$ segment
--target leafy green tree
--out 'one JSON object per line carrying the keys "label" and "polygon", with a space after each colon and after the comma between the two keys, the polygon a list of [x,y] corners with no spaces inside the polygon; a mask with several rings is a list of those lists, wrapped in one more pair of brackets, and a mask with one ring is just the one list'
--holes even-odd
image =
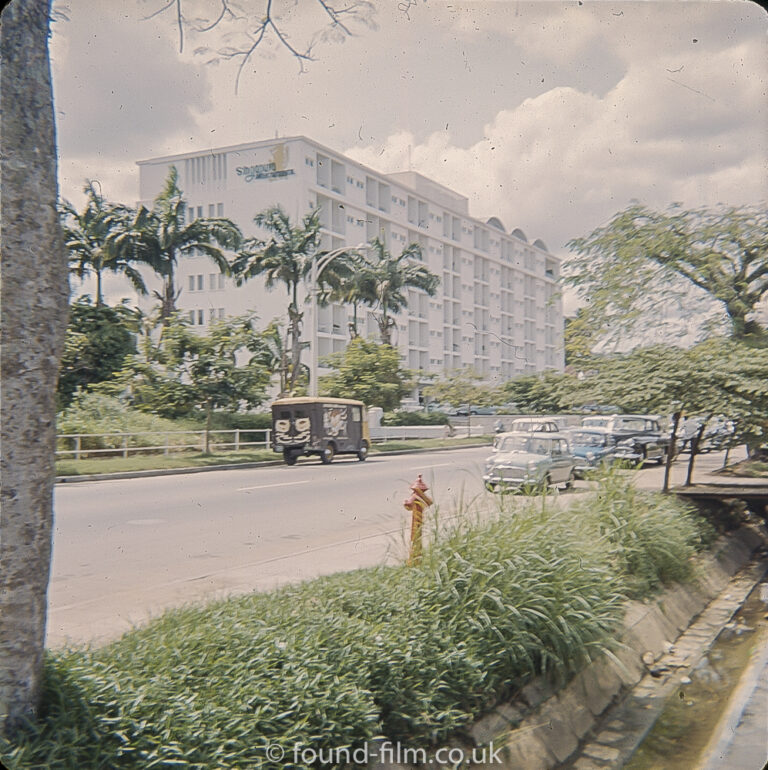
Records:
{"label": "leafy green tree", "polygon": [[674,205],[664,214],[635,203],[586,237],[574,239],[568,245],[578,255],[564,264],[566,279],[586,301],[586,313],[591,339],[614,340],[646,322],[657,325],[659,302],[675,300],[682,309],[702,301],[719,310],[735,339],[764,338],[765,331],[754,317],[755,308],[768,292],[768,212],[763,206],[725,207],[685,211]]}
{"label": "leafy green tree", "polygon": [[110,379],[114,373],[120,370],[126,356],[136,353],[134,333],[136,329],[136,313],[125,306],[110,307],[91,303],[90,297],[84,296],[70,306],[70,317],[61,364],[57,391],[60,408],[69,404],[75,391],[79,388],[85,389],[89,385]]}
{"label": "leafy green tree", "polygon": [[390,345],[378,344],[372,340],[356,336],[349,344],[345,350],[325,357],[324,363],[335,370],[332,374],[322,377],[319,383],[320,392],[324,395],[362,400],[368,405],[381,407],[385,410],[393,410],[399,405],[400,401],[410,388],[410,373],[401,368],[400,353]]}
{"label": "leafy green tree", "polygon": [[137,409],[167,417],[189,416],[197,408],[206,413],[205,451],[209,451],[209,436],[212,413],[216,408],[236,412],[241,406],[254,407],[264,400],[272,372],[273,356],[263,332],[255,330],[252,316],[243,316],[213,323],[205,336],[194,331],[176,314],[167,323],[158,342],[148,335],[143,339],[140,354],[129,358],[114,379],[94,389],[112,395],[122,395]]}
{"label": "leafy green tree", "polygon": [[66,245],[69,251],[71,272],[81,280],[92,273],[96,280],[96,306],[104,305],[102,285],[104,271],[126,276],[139,294],[147,294],[146,286],[137,265],[141,258],[126,249],[116,249],[116,240],[119,235],[130,228],[136,214],[129,207],[108,202],[97,187],[99,183],[89,179],[83,188],[86,198],[85,206],[79,213],[71,203],[65,201],[61,207]]}
{"label": "leafy green tree", "polygon": [[521,411],[536,413],[551,414],[560,411],[563,407],[566,394],[572,393],[573,389],[578,385],[578,380],[571,375],[551,370],[542,372],[518,375],[502,385],[499,390],[501,400],[514,402]]}
{"label": "leafy green tree", "polygon": [[348,297],[348,301],[365,304],[379,310],[376,318],[382,344],[391,345],[391,331],[396,322],[391,316],[407,308],[407,297],[404,292],[409,288],[421,289],[433,297],[439,284],[439,278],[435,275],[421,262],[422,256],[421,247],[413,242],[403,250],[399,256],[392,255],[381,240],[377,238],[370,242],[370,252],[364,255],[355,268],[359,275]]}
{"label": "leafy green tree", "polygon": [[[301,354],[304,344],[301,340],[303,313],[299,308],[299,288],[311,274],[313,262],[321,259],[326,252],[321,250],[321,227],[317,210],[306,215],[299,226],[292,226],[289,217],[279,206],[274,206],[256,215],[253,219],[256,225],[272,235],[267,239],[257,237],[246,240],[232,266],[238,285],[256,276],[265,276],[265,285],[269,290],[279,283],[285,286],[288,296],[288,347],[291,355],[286,384],[288,393],[295,389],[301,372]],[[318,288],[327,291],[325,297],[339,293],[343,284],[353,273],[353,250],[347,254],[341,253],[324,268],[318,278]]]}
{"label": "leafy green tree", "polygon": [[494,389],[482,383],[482,377],[469,365],[460,370],[456,370],[426,386],[423,391],[425,395],[442,403],[450,404],[457,407],[466,404],[468,413],[468,433],[471,432],[471,407],[491,404],[496,399],[496,393]]}
{"label": "leafy green tree", "polygon": [[[664,490],[668,489],[670,467],[678,436],[678,428],[683,416],[697,418],[700,424],[699,440],[712,418],[722,416],[732,420],[736,425],[735,441],[746,443],[751,454],[768,438],[768,350],[721,338],[708,340],[688,350],[660,345],[639,349],[629,354],[610,356],[594,360],[591,373],[571,397],[572,402],[594,400],[619,404],[629,412],[669,414],[672,419],[671,441],[664,481]],[[695,459],[699,444],[697,439],[693,443],[686,483],[691,483]]]}
{"label": "leafy green tree", "polygon": [[230,274],[230,265],[224,249],[238,249],[242,239],[241,231],[231,220],[224,218],[198,218],[187,223],[187,208],[182,192],[178,186],[178,173],[175,167],[171,167],[163,190],[155,200],[151,211],[142,206],[138,211],[131,226],[114,239],[115,247],[120,255],[131,255],[152,266],[153,270],[163,279],[162,291],[153,293],[161,303],[160,314],[163,324],[167,325],[176,308],[176,301],[180,293],[175,284],[175,275],[178,259],[183,255],[201,254],[207,256],[223,274]]}

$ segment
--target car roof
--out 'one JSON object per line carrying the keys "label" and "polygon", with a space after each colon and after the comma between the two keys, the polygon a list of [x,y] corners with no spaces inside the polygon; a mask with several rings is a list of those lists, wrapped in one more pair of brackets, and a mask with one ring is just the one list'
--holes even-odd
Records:
{"label": "car roof", "polygon": [[577,426],[573,427],[570,431],[572,433],[580,433],[587,432],[603,434],[605,435],[610,434],[611,431],[609,429],[602,426],[591,426],[588,425],[584,426]]}
{"label": "car roof", "polygon": [[565,432],[541,431],[510,431],[497,434],[497,438],[517,437],[532,438],[530,437],[544,438],[561,439],[566,438]]}

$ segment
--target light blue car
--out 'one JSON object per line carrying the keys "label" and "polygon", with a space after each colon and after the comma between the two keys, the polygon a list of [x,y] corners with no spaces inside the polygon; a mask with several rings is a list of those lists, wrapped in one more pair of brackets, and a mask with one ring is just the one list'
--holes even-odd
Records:
{"label": "light blue car", "polygon": [[587,427],[573,430],[570,437],[571,441],[571,450],[576,462],[574,471],[578,478],[583,478],[586,473],[603,465],[609,465],[613,463],[616,457],[616,444],[610,430],[600,427]]}

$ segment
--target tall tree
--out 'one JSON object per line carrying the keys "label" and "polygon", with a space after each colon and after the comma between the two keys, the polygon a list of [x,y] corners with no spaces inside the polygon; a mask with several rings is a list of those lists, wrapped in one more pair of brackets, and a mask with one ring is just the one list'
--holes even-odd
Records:
{"label": "tall tree", "polygon": [[324,395],[362,400],[369,406],[377,406],[389,411],[397,408],[402,398],[410,389],[410,373],[401,368],[400,352],[388,345],[378,344],[372,340],[356,337],[349,344],[345,350],[328,356],[324,360],[326,365],[336,371],[320,379],[320,392]]}
{"label": "tall tree", "polygon": [[0,362],[0,440],[3,446],[0,461],[0,734],[8,737],[37,710],[41,682],[51,548],[55,442],[56,382],[66,325],[69,288],[66,252],[57,209],[56,151],[48,45],[50,3],[30,0],[15,0],[3,9],[0,31],[0,251],[2,259]]}
{"label": "tall tree", "polygon": [[70,270],[81,279],[92,273],[96,280],[96,306],[104,305],[102,285],[103,272],[107,271],[125,276],[139,294],[147,294],[147,289],[140,272],[135,265],[135,256],[126,249],[116,250],[115,242],[120,233],[130,227],[136,212],[125,206],[108,202],[98,188],[98,182],[89,179],[83,189],[87,200],[81,213],[70,203],[65,201],[62,206],[65,240],[70,256]]}
{"label": "tall tree", "polygon": [[361,274],[360,282],[359,301],[375,307],[378,312],[376,319],[382,344],[391,345],[391,332],[395,322],[392,316],[406,308],[409,302],[404,292],[409,288],[421,289],[433,297],[439,284],[439,278],[435,275],[421,262],[422,256],[421,247],[413,242],[403,250],[399,256],[392,255],[381,240],[377,238],[370,242],[370,252],[365,255],[361,264],[356,268]]}
{"label": "tall tree", "polygon": [[113,241],[118,254],[134,255],[142,261],[150,265],[163,280],[162,292],[153,292],[161,302],[160,315],[165,326],[176,309],[176,304],[180,291],[176,288],[175,275],[179,258],[186,255],[201,254],[207,256],[223,274],[230,274],[229,260],[223,250],[236,250],[243,239],[240,230],[231,220],[224,218],[197,218],[187,222],[187,206],[178,183],[178,173],[175,167],[171,167],[164,188],[155,200],[151,211],[141,206],[131,226],[119,234]]}
{"label": "tall tree", "polygon": [[[320,250],[321,240],[319,214],[316,210],[304,216],[300,225],[292,226],[289,216],[278,206],[274,206],[254,216],[254,223],[260,228],[271,234],[269,238],[257,237],[246,240],[232,267],[238,286],[256,276],[264,276],[267,290],[281,283],[288,293],[288,332],[291,357],[286,386],[289,392],[295,389],[301,369],[301,353],[303,346],[301,336],[304,313],[299,307],[299,288],[311,274],[313,263],[322,259],[324,252]],[[351,249],[348,254],[341,253],[327,265],[318,278],[319,287],[310,287],[311,291],[326,289],[325,297],[337,295],[344,281],[352,274],[353,254]]]}
{"label": "tall tree", "polygon": [[70,306],[70,321],[67,329],[57,391],[60,408],[68,405],[76,389],[107,380],[122,367],[125,357],[135,352],[134,332],[137,326],[137,313],[122,304],[115,307],[94,305],[88,296],[79,299]]}
{"label": "tall tree", "polygon": [[662,301],[677,302],[682,312],[693,303],[704,301],[719,311],[734,338],[764,337],[765,331],[754,316],[755,307],[768,295],[768,211],[763,207],[722,207],[715,209],[682,210],[676,205],[663,214],[636,204],[615,215],[611,221],[586,237],[572,240],[568,245],[578,255],[563,265],[568,281],[586,301],[586,313],[593,339],[617,337],[645,321],[657,326],[659,305]]}

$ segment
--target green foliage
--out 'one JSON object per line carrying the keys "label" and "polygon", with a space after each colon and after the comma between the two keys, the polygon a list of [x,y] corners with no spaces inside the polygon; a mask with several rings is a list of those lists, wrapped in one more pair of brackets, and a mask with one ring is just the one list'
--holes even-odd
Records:
{"label": "green foliage", "polygon": [[135,314],[125,306],[110,307],[103,305],[93,305],[89,297],[82,297],[70,306],[70,316],[60,368],[57,392],[59,404],[64,407],[69,404],[76,389],[107,380],[120,369],[126,356],[135,352],[135,344],[132,332],[135,328]]}
{"label": "green foliage", "polygon": [[298,287],[310,277],[314,266],[319,269],[316,287],[311,287],[311,291],[322,290],[326,296],[340,292],[345,282],[353,276],[354,251],[340,252],[320,269],[319,263],[327,252],[321,252],[322,237],[319,209],[306,214],[299,225],[292,225],[289,216],[277,205],[255,215],[254,224],[271,234],[268,240],[258,237],[244,241],[232,266],[238,285],[256,276],[264,275],[266,288],[270,289],[277,285],[284,285],[288,295],[288,326],[289,342],[285,343],[291,359],[283,366],[284,391],[294,392],[302,374],[301,355],[304,343],[300,340],[304,313],[299,310]]}
{"label": "green foliage", "polygon": [[231,220],[224,218],[196,218],[187,224],[187,204],[178,185],[178,172],[173,165],[169,171],[164,188],[154,201],[152,210],[140,207],[129,227],[116,237],[114,243],[117,253],[131,255],[152,266],[153,270],[164,279],[163,292],[154,292],[155,297],[161,301],[160,311],[161,317],[165,323],[176,311],[176,301],[180,293],[175,286],[175,273],[178,259],[185,255],[201,254],[209,258],[223,274],[230,274],[229,260],[223,250],[239,248],[242,238],[240,230]]}
{"label": "green foliage", "polygon": [[61,215],[66,245],[69,252],[70,271],[81,279],[91,274],[96,277],[96,306],[103,305],[102,280],[104,271],[125,275],[139,294],[147,294],[146,285],[135,264],[144,261],[142,255],[118,247],[119,237],[130,228],[135,212],[126,206],[109,203],[102,195],[98,181],[88,180],[82,190],[86,195],[86,203],[82,212],[78,212],[70,202],[62,202]]}
{"label": "green foliage", "polygon": [[[19,738],[14,747],[0,745],[0,754],[12,770],[69,770],[76,767],[144,768],[177,764],[193,769],[304,767],[292,763],[293,744],[320,749],[356,746],[381,734],[410,746],[441,743],[536,675],[563,681],[608,644],[621,615],[623,598],[689,573],[689,559],[701,542],[694,517],[670,498],[636,493],[616,475],[606,493],[572,510],[536,502],[478,524],[469,513],[449,527],[436,527],[435,540],[419,567],[389,566],[343,573],[270,592],[173,612],[103,648],[51,652],[47,657],[42,719]],[[279,744],[287,750],[284,762],[270,762],[263,752],[266,744]]]}
{"label": "green foliage", "polygon": [[706,544],[714,540],[714,530],[707,521],[697,516],[690,507],[683,504],[675,497],[646,492],[638,489],[615,469],[601,476],[599,492],[588,503],[578,502],[572,507],[572,514],[579,518],[586,515],[596,517],[601,540],[615,566],[624,578],[628,595],[635,598],[643,597],[665,585],[691,579],[693,566],[690,558]]}
{"label": "green foliage", "polygon": [[386,409],[396,408],[409,388],[410,373],[401,368],[400,353],[390,345],[379,344],[371,340],[358,337],[350,341],[345,351],[329,355],[324,360],[324,364],[336,370],[331,374],[320,378],[319,387],[320,393],[328,396],[359,399],[369,406],[377,406]]}
{"label": "green foliage", "polygon": [[512,402],[523,412],[546,414],[558,413],[564,409],[569,396],[578,385],[578,380],[573,376],[555,371],[548,370],[541,373],[524,374],[515,377],[502,385],[500,391],[500,400]]}
{"label": "green foliage", "polygon": [[423,258],[421,246],[415,243],[408,245],[399,256],[392,255],[380,239],[376,238],[370,244],[370,253],[365,253],[355,262],[353,279],[334,294],[337,298],[355,305],[362,303],[379,311],[376,317],[382,343],[387,345],[391,344],[391,332],[395,322],[392,316],[406,308],[408,303],[406,290],[410,288],[420,289],[433,297],[439,284],[439,278],[422,263]]}
{"label": "green foliage", "polygon": [[[57,416],[57,431],[59,435],[76,434],[141,433],[145,435],[130,437],[129,446],[141,446],[164,445],[169,432],[193,429],[194,425],[176,422],[130,408],[124,400],[102,393],[77,391],[68,407]],[[124,440],[118,436],[104,437],[91,436],[80,439],[82,450],[96,449],[121,448]],[[61,439],[58,449],[68,450],[74,448]],[[188,443],[188,438],[178,438],[178,443]],[[177,440],[170,436],[171,443]]]}
{"label": "green foliage", "polygon": [[385,413],[382,417],[382,425],[397,426],[436,425],[447,425],[449,422],[449,416],[441,412],[431,412],[417,411],[413,412],[399,411]]}
{"label": "green foliage", "polygon": [[466,404],[478,406],[491,404],[498,397],[493,389],[486,385],[481,384],[481,376],[468,366],[460,370],[455,370],[445,377],[432,383],[424,388],[425,395],[439,402],[457,407]]}
{"label": "green foliage", "polygon": [[[129,357],[123,368],[113,380],[98,387],[100,391],[124,396],[137,409],[170,418],[193,415],[195,409],[203,409],[208,416],[215,409],[237,410],[242,406],[255,407],[263,401],[271,374],[272,356],[262,333],[253,329],[253,319],[247,315],[211,324],[208,334],[196,334],[180,316],[172,316],[157,343],[147,334],[143,340],[140,355]],[[238,362],[238,356],[249,359]]]}
{"label": "green foliage", "polygon": [[691,318],[702,305],[719,311],[722,319],[727,321],[734,339],[764,338],[766,332],[750,315],[768,291],[768,214],[764,207],[724,207],[686,211],[674,205],[665,213],[655,212],[635,203],[586,237],[572,240],[568,245],[578,255],[563,265],[568,281],[588,303],[584,309],[585,324],[579,331],[583,340],[616,341],[632,330],[657,328],[658,322],[657,308],[660,302],[677,302],[682,316]]}

